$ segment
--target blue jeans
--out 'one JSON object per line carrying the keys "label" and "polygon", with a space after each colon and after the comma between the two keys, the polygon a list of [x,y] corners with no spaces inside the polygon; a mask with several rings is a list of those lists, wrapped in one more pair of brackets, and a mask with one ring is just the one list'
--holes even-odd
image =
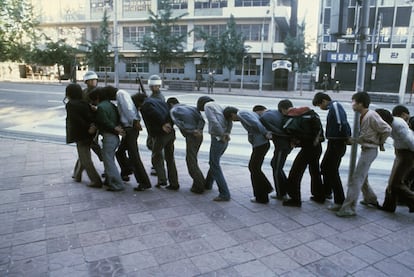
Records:
{"label": "blue jeans", "polygon": [[102,134],[103,138],[102,142],[103,142],[102,150],[103,160],[105,171],[107,181],[107,185],[111,188],[116,190],[120,190],[124,189],[123,181],[122,180],[119,171],[115,162],[115,153],[120,141],[119,136],[114,134],[106,132]]}
{"label": "blue jeans", "polygon": [[220,165],[220,159],[223,154],[227,148],[228,142],[221,141],[217,140],[215,136],[211,136],[211,142],[209,156],[209,165],[210,167],[206,179],[206,188],[211,189],[213,182],[216,181],[219,191],[219,197],[226,199],[230,199],[230,193],[225,179]]}

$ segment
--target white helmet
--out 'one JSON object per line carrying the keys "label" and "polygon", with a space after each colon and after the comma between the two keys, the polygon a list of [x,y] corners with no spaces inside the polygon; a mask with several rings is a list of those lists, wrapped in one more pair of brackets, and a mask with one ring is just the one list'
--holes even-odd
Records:
{"label": "white helmet", "polygon": [[151,86],[156,86],[156,85],[160,86],[162,85],[162,81],[160,77],[161,76],[155,75],[153,75],[149,77],[148,81],[148,85]]}
{"label": "white helmet", "polygon": [[89,80],[94,80],[94,79],[98,80],[98,75],[93,71],[89,71],[87,72],[86,72],[83,78],[84,82],[85,82]]}

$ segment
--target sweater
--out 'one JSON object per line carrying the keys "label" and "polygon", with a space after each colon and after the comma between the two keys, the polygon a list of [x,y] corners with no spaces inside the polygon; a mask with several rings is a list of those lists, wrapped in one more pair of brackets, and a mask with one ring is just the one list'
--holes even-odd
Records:
{"label": "sweater", "polygon": [[361,146],[369,148],[375,148],[384,143],[391,133],[391,127],[380,117],[378,113],[372,110],[368,110],[367,113],[360,118],[360,127],[359,136],[357,141]]}
{"label": "sweater", "polygon": [[394,148],[400,150],[409,150],[414,152],[414,133],[409,127],[406,121],[403,119],[399,117],[394,117],[394,119],[392,123],[392,127],[391,136],[394,141]]}
{"label": "sweater", "polygon": [[230,134],[232,127],[232,121],[230,120],[226,120],[223,114],[223,108],[219,105],[214,102],[209,102],[205,104],[204,108],[206,117],[207,117],[208,123],[209,134],[213,136],[219,137],[220,139],[224,137],[226,134]]}
{"label": "sweater", "polygon": [[269,132],[263,125],[260,121],[260,117],[256,112],[250,111],[238,111],[237,115],[243,127],[247,130],[248,134],[248,139],[249,143],[251,143],[253,147],[257,147],[262,145],[268,143],[268,139],[266,138],[266,134]]}
{"label": "sweater", "polygon": [[180,130],[184,137],[189,134],[192,134],[196,130],[202,131],[204,127],[205,122],[200,112],[194,107],[182,104],[176,104],[171,108],[170,113],[171,118]]}
{"label": "sweater", "polygon": [[139,121],[140,117],[136,108],[129,93],[127,91],[123,90],[118,90],[116,94],[116,100],[117,104],[118,112],[120,116],[120,120],[123,127],[133,127],[134,120],[135,121]]}

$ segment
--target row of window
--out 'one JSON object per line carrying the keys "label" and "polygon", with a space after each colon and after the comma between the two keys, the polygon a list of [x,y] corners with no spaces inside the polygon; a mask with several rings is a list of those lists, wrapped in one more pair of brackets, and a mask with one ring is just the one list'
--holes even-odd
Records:
{"label": "row of window", "polygon": [[[262,24],[238,24],[237,27],[237,31],[243,33],[244,37],[246,41],[261,41],[261,28],[264,27],[264,35],[263,39],[267,42],[268,38],[269,24],[264,24],[262,27]],[[126,27],[123,27],[123,38],[125,42],[129,42],[133,43],[135,42],[142,41],[146,34],[150,34],[151,30],[150,26],[130,26]],[[197,25],[193,28],[196,30],[195,35],[195,41],[202,41],[202,36],[201,38],[200,32],[204,33],[211,37],[217,37],[226,30],[226,25]],[[186,25],[177,25],[172,28],[172,33],[178,36],[187,34],[188,30]]]}
{"label": "row of window", "polygon": [[[124,58],[123,60],[126,65],[126,73],[149,73],[149,63],[144,61],[138,58]],[[242,69],[244,70],[243,75],[248,76],[258,76],[260,72],[260,68],[256,64],[256,60],[250,57],[245,59],[244,66],[240,65],[235,68],[235,75],[242,75]],[[176,63],[168,65],[165,69],[165,73],[185,74],[185,73],[183,64]],[[211,70],[207,65],[207,61],[197,66],[203,74],[208,74]],[[105,68],[103,67],[98,70],[101,72],[111,72],[111,68]],[[216,68],[218,69],[214,69],[215,74],[223,74],[223,70],[220,68]],[[158,70],[161,72],[161,69]]]}
{"label": "row of window", "polygon": [[[122,1],[123,11],[127,12],[142,11],[149,11],[151,8],[151,0],[126,0]],[[194,0],[194,9],[200,9],[223,8],[227,7],[227,0]],[[267,6],[269,6],[269,0],[235,0],[235,7]],[[102,10],[106,7],[113,7],[113,0],[91,0],[90,3],[91,10],[96,11]],[[172,0],[172,9],[188,9],[188,0]]]}

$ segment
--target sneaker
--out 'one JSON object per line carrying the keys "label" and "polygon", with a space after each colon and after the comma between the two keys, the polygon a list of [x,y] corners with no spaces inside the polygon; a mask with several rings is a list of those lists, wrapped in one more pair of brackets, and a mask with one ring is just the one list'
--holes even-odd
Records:
{"label": "sneaker", "polygon": [[301,207],[301,202],[302,201],[293,199],[289,199],[282,202],[283,206],[294,207]]}
{"label": "sneaker", "polygon": [[311,196],[310,199],[310,200],[319,204],[323,204],[325,201],[325,199],[319,198],[315,196]]}
{"label": "sneaker", "polygon": [[178,191],[179,189],[179,185],[175,185],[175,186],[170,185],[165,188],[168,190]]}
{"label": "sneaker", "polygon": [[144,191],[151,188],[151,184],[147,185],[145,185],[139,184],[138,186],[134,188],[134,191]]}
{"label": "sneaker", "polygon": [[270,198],[278,200],[286,200],[288,199],[286,195],[271,195]]}
{"label": "sneaker", "polygon": [[340,210],[342,206],[343,205],[339,204],[333,203],[334,204],[330,204],[327,209],[331,211],[335,211],[335,212]]}
{"label": "sneaker", "polygon": [[95,188],[102,188],[103,184],[101,183],[91,183],[87,185],[88,187]]}
{"label": "sneaker", "polygon": [[257,200],[256,197],[254,197],[250,199],[250,202],[254,203],[263,204],[268,204],[268,201],[266,201],[262,202]]}
{"label": "sneaker", "polygon": [[122,191],[125,189],[123,188],[117,188],[110,187],[106,189],[108,190],[106,191],[117,192]]}
{"label": "sneaker", "polygon": [[125,176],[121,176],[121,179],[125,182],[129,182],[130,181],[130,177],[127,175],[123,175]]}
{"label": "sneaker", "polygon": [[372,202],[368,202],[364,200],[361,200],[360,203],[361,205],[368,206],[376,208],[379,208],[380,206],[378,202],[379,201]]}
{"label": "sneaker", "polygon": [[198,188],[193,187],[189,190],[193,193],[198,194],[203,194],[204,190]]}
{"label": "sneaker", "polygon": [[167,183],[161,182],[163,183],[159,183],[154,186],[157,188],[166,187],[167,185]]}
{"label": "sneaker", "polygon": [[356,213],[354,211],[350,210],[340,210],[335,213],[338,217],[347,217],[356,216]]}
{"label": "sneaker", "polygon": [[213,201],[219,202],[223,202],[230,201],[230,198],[225,198],[218,196],[214,198]]}

